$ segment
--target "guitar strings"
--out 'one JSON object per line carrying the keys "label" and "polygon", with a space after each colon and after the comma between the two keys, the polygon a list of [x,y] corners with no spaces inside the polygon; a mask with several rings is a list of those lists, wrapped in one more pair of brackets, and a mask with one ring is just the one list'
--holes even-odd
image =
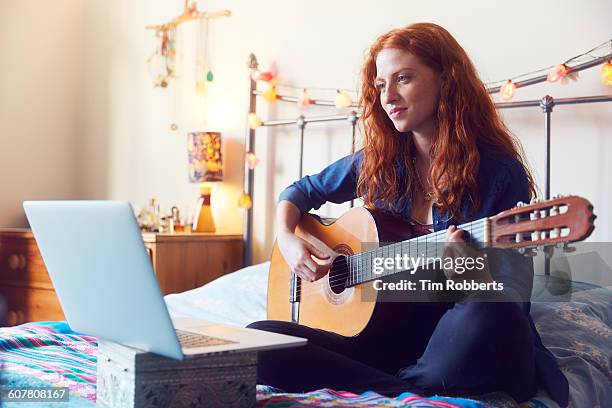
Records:
{"label": "guitar strings", "polygon": [[[333,278],[329,279],[322,278],[314,282],[305,282],[307,288],[303,289],[304,282],[300,282],[299,286],[296,290],[296,296],[304,297],[315,292],[319,293],[321,286],[329,284],[331,286],[340,282],[347,282],[347,275],[352,275],[358,280],[367,276],[371,276],[372,272],[360,266],[360,259],[367,255],[377,255],[380,251],[383,255],[385,250],[388,252],[393,249],[394,254],[399,245],[400,253],[404,245],[408,244],[408,248],[410,253],[412,245],[425,244],[426,249],[429,244],[437,244],[444,243],[445,239],[439,240],[439,238],[446,234],[446,230],[443,230],[424,235],[408,240],[402,241],[375,249],[348,256],[345,266],[336,273]],[[478,220],[458,226],[459,229],[464,229],[470,233],[470,238],[466,243],[479,242],[473,237],[484,232],[486,226],[483,220]],[[389,276],[403,271],[403,270],[380,275],[379,277]],[[355,263],[351,263],[351,258],[355,259]],[[351,272],[351,268],[355,273]],[[405,270],[411,270],[411,268]],[[353,285],[346,287],[352,287]]]}
{"label": "guitar strings", "polygon": [[[404,243],[408,243],[409,252],[413,252],[410,249],[410,245],[417,245],[417,250],[414,252],[418,252],[418,244],[425,244],[426,246],[430,244],[439,244],[446,241],[437,241],[440,236],[441,232],[445,233],[445,231],[438,231],[433,233],[414,238],[414,242],[411,244],[412,239],[377,248],[378,249],[371,250],[348,256],[348,260],[347,264],[351,265],[350,258],[362,258],[366,255],[381,252],[388,251],[393,248],[393,253],[398,247],[402,252]],[[336,283],[340,281],[344,281],[346,276],[352,272],[349,271],[350,267],[349,268],[345,267],[339,270],[339,272],[334,275],[337,278],[334,280],[330,280],[330,283]],[[356,272],[355,276],[359,278],[363,277],[370,272],[366,270],[361,273],[362,269],[359,265],[359,260],[354,263]],[[476,230],[473,229],[471,225],[466,224],[466,228],[460,227],[463,229],[471,228],[471,235],[477,235],[484,231],[484,226],[477,226]],[[436,240],[427,239],[429,237],[434,237]],[[308,282],[312,285],[313,282]]]}

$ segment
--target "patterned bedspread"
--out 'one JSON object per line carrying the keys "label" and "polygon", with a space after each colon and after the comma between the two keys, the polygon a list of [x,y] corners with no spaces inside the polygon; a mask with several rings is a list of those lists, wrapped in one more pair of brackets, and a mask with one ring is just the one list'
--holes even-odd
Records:
{"label": "patterned bedspread", "polygon": [[[70,402],[62,405],[73,407],[93,407],[96,397],[96,372],[97,342],[95,338],[74,333],[65,322],[41,322],[6,328],[0,328],[0,359],[3,369],[3,385],[7,387],[46,386],[68,387],[70,391]],[[457,398],[434,397],[426,398],[407,392],[393,399],[370,392],[359,395],[325,389],[303,394],[286,394],[267,386],[258,386],[257,395],[258,406],[267,407],[287,407],[300,405],[333,407],[432,407],[449,408],[462,407],[479,408],[487,406],[476,401]],[[1,406],[25,408],[29,405],[40,408],[40,403],[6,403]]]}
{"label": "patterned bedspread", "polygon": [[[556,356],[570,383],[571,407],[606,406],[612,399],[612,302],[612,291],[604,289],[577,292],[570,302],[532,302],[532,315],[545,344]],[[60,403],[53,405],[76,407],[95,407],[97,342],[95,338],[74,333],[65,322],[41,322],[0,329],[0,358],[3,386],[15,387],[34,386],[60,386],[69,388],[71,397],[70,404]],[[510,407],[517,405],[497,394],[475,400],[443,397],[424,398],[410,393],[405,393],[395,398],[389,398],[370,392],[359,395],[325,389],[303,394],[289,394],[264,386],[257,386],[257,405],[264,407],[289,407],[293,406],[338,407]],[[529,402],[521,404],[521,408],[556,407],[554,403],[544,396],[537,396]],[[41,407],[40,403],[6,403],[1,406],[21,408]]]}

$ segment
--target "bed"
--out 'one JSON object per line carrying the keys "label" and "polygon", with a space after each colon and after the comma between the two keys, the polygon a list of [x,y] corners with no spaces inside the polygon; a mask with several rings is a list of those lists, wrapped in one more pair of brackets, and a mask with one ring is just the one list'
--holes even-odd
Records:
{"label": "bed", "polygon": [[[563,290],[568,284],[559,278],[536,276],[533,292],[538,295],[532,302],[532,316],[545,344],[557,358],[570,383],[570,407],[609,407],[612,400],[612,289],[579,282],[571,282],[571,289],[565,294]],[[38,322],[0,329],[0,360],[2,364],[2,381],[4,387],[51,386],[69,387],[71,395],[70,402],[60,406],[81,407],[95,406],[97,339],[73,332],[66,322]],[[165,297],[171,316],[190,316],[240,326],[265,318],[267,281],[269,261],[236,271],[199,288]],[[356,395],[338,390],[322,389],[303,394],[288,394],[262,384],[257,387],[257,405],[266,407],[307,406],[396,407],[513,407],[517,404],[504,394],[491,394],[475,398],[453,398],[441,396],[426,398],[407,392],[395,398],[387,398],[372,392]],[[523,403],[521,407],[558,407],[544,392],[540,392],[529,401]],[[29,407],[28,403],[6,403],[2,406]],[[40,407],[40,403],[31,403],[31,407]]]}

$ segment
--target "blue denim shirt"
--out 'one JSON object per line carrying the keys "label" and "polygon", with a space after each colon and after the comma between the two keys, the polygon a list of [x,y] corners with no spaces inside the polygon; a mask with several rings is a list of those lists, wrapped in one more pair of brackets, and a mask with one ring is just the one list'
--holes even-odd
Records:
{"label": "blue denim shirt", "polygon": [[[521,163],[514,158],[503,154],[481,151],[479,169],[477,179],[480,197],[480,207],[469,214],[468,200],[463,200],[460,207],[463,218],[459,222],[446,212],[439,212],[437,206],[432,205],[434,231],[444,230],[452,224],[457,224],[495,215],[504,210],[514,207],[518,201],[529,202],[529,186],[527,176]],[[488,256],[490,270],[494,273],[495,279],[503,281],[506,287],[514,287],[523,292],[521,296],[526,300],[523,305],[532,329],[534,341],[536,364],[540,383],[554,400],[562,406],[568,405],[569,384],[560,370],[554,357],[544,346],[529,314],[530,305],[529,301],[533,279],[533,264],[531,260],[505,251],[494,256]],[[319,207],[326,202],[342,203],[356,198],[356,186],[360,168],[363,158],[363,150],[352,155],[346,156],[333,163],[317,174],[303,177],[286,188],[280,195],[279,200],[287,200],[296,205],[302,214]],[[408,199],[398,201],[392,204],[392,211],[406,218],[411,216],[412,202]],[[398,161],[398,170],[402,180],[408,180],[409,175],[403,165]],[[525,273],[517,273],[518,268]]]}
{"label": "blue denim shirt", "polygon": [[[481,154],[481,161],[477,180],[479,188],[481,203],[479,208],[473,214],[468,214],[468,201],[464,200],[461,207],[463,216],[462,223],[494,215],[515,205],[519,201],[527,202],[529,198],[529,187],[526,174],[520,162],[511,157],[499,154]],[[297,206],[302,214],[319,207],[326,202],[341,203],[356,198],[356,186],[363,155],[361,150],[352,155],[346,156],[333,163],[317,174],[303,177],[285,189],[280,195],[279,200],[288,200]],[[435,231],[443,230],[456,223],[448,213],[439,212],[437,206],[433,205],[432,210],[433,222]],[[407,218],[411,216],[412,204],[410,200],[396,202],[392,204],[392,211]],[[408,180],[407,170],[398,162],[400,178]]]}

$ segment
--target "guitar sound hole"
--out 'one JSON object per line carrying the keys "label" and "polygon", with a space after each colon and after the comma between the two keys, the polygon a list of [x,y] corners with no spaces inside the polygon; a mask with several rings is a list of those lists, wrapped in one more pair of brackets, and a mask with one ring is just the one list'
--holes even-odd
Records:
{"label": "guitar sound hole", "polygon": [[346,256],[340,254],[333,262],[329,274],[329,282],[331,290],[336,294],[342,293],[346,288],[348,280],[349,274],[349,270],[347,261]]}

